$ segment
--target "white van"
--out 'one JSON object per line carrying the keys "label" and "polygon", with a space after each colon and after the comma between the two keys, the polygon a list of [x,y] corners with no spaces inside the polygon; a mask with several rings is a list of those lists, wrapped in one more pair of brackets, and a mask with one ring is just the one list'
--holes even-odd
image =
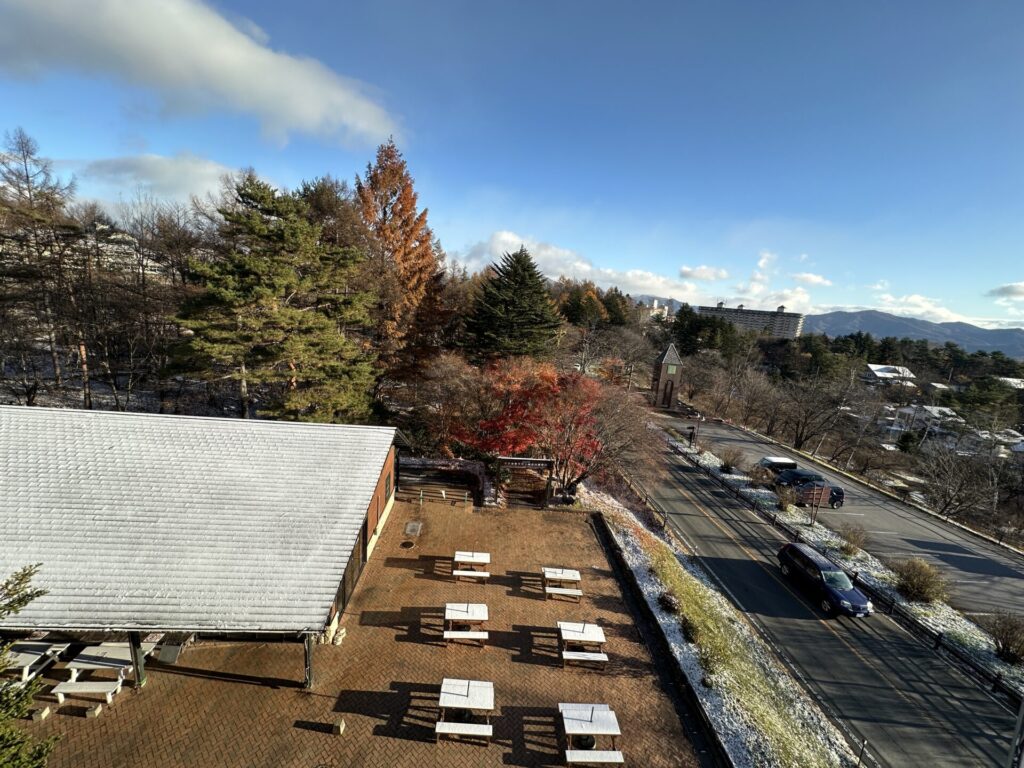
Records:
{"label": "white van", "polygon": [[757,464],[757,466],[765,468],[775,474],[788,469],[797,469],[797,464],[795,460],[783,457],[763,457]]}

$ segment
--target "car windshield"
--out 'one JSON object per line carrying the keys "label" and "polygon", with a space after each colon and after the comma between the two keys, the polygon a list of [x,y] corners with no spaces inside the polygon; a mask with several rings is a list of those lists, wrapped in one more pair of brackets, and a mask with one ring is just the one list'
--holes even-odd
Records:
{"label": "car windshield", "polygon": [[827,585],[838,590],[851,590],[853,586],[847,575],[841,571],[827,571],[822,574]]}

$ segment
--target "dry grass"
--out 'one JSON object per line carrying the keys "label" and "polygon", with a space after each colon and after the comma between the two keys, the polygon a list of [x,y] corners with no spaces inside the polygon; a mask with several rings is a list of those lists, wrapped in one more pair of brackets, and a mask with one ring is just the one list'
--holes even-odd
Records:
{"label": "dry grass", "polygon": [[842,540],[841,550],[845,556],[853,556],[865,548],[868,540],[868,535],[866,530],[862,525],[855,523],[844,523],[838,526],[837,532]]}
{"label": "dry grass", "polygon": [[931,603],[945,600],[948,595],[948,586],[945,578],[935,566],[920,558],[912,558],[904,560],[897,560],[888,565],[897,576],[897,588],[904,597],[913,602]]}

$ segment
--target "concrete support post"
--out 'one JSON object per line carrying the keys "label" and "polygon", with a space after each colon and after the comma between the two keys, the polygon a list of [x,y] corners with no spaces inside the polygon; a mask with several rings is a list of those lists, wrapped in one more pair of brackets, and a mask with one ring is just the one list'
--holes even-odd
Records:
{"label": "concrete support post", "polygon": [[315,636],[307,633],[304,637],[304,656],[305,660],[304,681],[304,689],[312,689],[314,681],[313,674],[313,662],[315,643]]}
{"label": "concrete support post", "polygon": [[145,685],[147,680],[145,670],[144,654],[141,645],[141,636],[139,632],[129,632],[128,636],[134,675],[134,687],[139,690]]}

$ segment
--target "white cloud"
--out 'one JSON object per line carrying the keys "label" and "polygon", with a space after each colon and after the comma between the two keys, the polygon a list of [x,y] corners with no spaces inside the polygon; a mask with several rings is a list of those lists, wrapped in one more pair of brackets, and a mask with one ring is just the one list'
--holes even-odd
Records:
{"label": "white cloud", "polygon": [[971,318],[962,315],[941,305],[937,299],[927,297],[917,294],[904,295],[899,297],[885,293],[878,296],[879,305],[877,309],[894,314],[916,317],[935,322],[972,322]]}
{"label": "white cloud", "polygon": [[141,190],[160,199],[187,200],[193,195],[201,196],[219,190],[222,177],[233,171],[229,168],[209,159],[188,153],[180,153],[173,156],[147,154],[100,159],[86,163],[79,171],[80,178],[94,188],[98,196],[108,199],[116,199],[120,194]]}
{"label": "white cloud", "polygon": [[890,282],[885,279],[880,279],[875,283],[869,286],[868,285],[869,290],[880,292],[878,291],[885,292],[890,289]]}
{"label": "white cloud", "polygon": [[684,266],[680,268],[679,273],[682,278],[686,279],[711,281],[725,279],[729,276],[727,270],[704,265],[695,267]]}
{"label": "white cloud", "polygon": [[806,272],[792,274],[791,277],[798,282],[809,285],[826,286],[831,286],[832,282],[823,276],[818,274]]}
{"label": "white cloud", "polygon": [[17,76],[35,76],[50,71],[70,70],[94,76],[108,76],[156,92],[167,110],[213,110],[225,108],[257,117],[266,134],[282,142],[294,132],[329,139],[377,141],[396,131],[395,120],[366,94],[364,85],[340,75],[314,59],[282,53],[267,47],[266,33],[250,21],[236,20],[235,24],[199,0],[0,0],[0,69]]}
{"label": "white cloud", "polygon": [[755,269],[752,273],[748,283],[736,285],[736,291],[759,300],[768,290],[771,278],[772,268],[777,260],[777,255],[768,251],[761,251]]}
{"label": "white cloud", "polygon": [[477,271],[501,259],[504,253],[517,251],[521,246],[525,246],[545,275],[553,279],[562,276],[591,281],[602,287],[617,286],[625,293],[633,295],[648,294],[694,303],[699,303],[704,300],[694,283],[672,279],[649,271],[639,269],[619,270],[595,266],[590,260],[575,251],[520,235],[509,231],[496,231],[487,240],[476,243],[464,252],[452,254],[454,259],[471,270]]}

